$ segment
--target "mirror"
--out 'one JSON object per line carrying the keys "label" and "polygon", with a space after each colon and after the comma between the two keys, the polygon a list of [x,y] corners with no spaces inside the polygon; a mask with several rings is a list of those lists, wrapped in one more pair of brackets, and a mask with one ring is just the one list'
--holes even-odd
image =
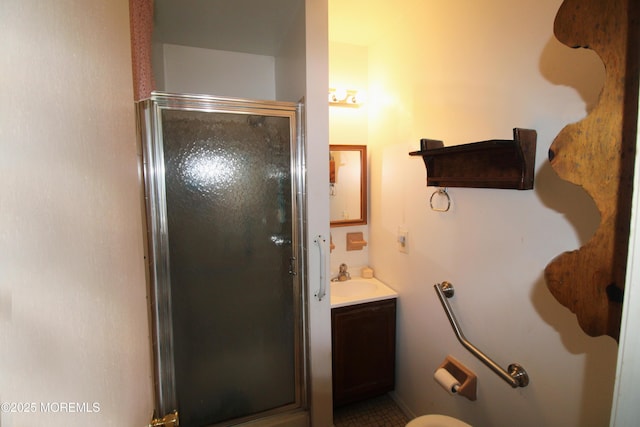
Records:
{"label": "mirror", "polygon": [[366,167],[367,163],[366,146],[362,145],[330,145],[330,156],[329,169],[330,181],[329,185],[330,193],[330,225],[333,227],[359,225],[367,224],[367,182]]}

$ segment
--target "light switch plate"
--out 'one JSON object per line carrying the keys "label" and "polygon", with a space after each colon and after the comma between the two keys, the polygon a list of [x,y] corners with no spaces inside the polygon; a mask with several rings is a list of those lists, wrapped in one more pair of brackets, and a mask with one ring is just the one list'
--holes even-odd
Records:
{"label": "light switch plate", "polygon": [[404,253],[408,253],[408,232],[406,229],[402,228],[398,228],[397,239],[397,247],[400,252]]}

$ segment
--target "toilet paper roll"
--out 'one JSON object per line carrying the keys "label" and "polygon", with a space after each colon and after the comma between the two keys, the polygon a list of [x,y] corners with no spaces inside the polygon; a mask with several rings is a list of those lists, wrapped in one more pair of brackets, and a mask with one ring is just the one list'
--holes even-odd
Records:
{"label": "toilet paper roll", "polygon": [[460,385],[459,381],[448,371],[444,368],[440,368],[435,371],[434,376],[435,381],[439,384],[452,395],[456,393]]}

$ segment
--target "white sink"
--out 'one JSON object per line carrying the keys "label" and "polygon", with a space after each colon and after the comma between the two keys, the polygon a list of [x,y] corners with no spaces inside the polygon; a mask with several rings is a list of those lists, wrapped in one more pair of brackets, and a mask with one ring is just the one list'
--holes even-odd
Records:
{"label": "white sink", "polygon": [[330,282],[330,291],[331,307],[333,308],[398,297],[397,293],[376,278],[371,278],[367,279],[359,277],[355,277],[349,280],[341,282]]}
{"label": "white sink", "polygon": [[344,281],[345,282],[333,282],[331,288],[331,295],[341,298],[347,298],[363,296],[368,294],[375,293],[378,287],[377,284],[370,281],[355,279]]}

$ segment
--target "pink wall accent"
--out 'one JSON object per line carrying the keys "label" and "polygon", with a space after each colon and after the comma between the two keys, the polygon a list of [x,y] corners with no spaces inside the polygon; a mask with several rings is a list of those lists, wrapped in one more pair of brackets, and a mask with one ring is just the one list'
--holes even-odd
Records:
{"label": "pink wall accent", "polygon": [[151,56],[152,44],[153,18],[153,0],[129,0],[132,57],[134,100],[136,101],[147,98],[155,88],[155,83],[152,70]]}

